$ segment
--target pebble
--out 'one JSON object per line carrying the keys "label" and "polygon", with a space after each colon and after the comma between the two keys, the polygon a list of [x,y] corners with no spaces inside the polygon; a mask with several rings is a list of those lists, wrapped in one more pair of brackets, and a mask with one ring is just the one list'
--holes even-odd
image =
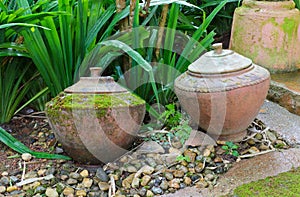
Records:
{"label": "pebble", "polygon": [[140,179],[138,177],[134,177],[132,181],[131,186],[133,188],[139,188],[140,184]]}
{"label": "pebble", "polygon": [[177,189],[181,188],[180,187],[180,179],[176,178],[174,179],[169,181],[169,187]]}
{"label": "pebble", "polygon": [[81,171],[80,174],[83,178],[85,178],[89,176],[89,174],[88,170],[84,169],[86,170]]}
{"label": "pebble", "polygon": [[204,158],[205,157],[209,157],[211,153],[211,151],[210,150],[206,148],[203,153]]}
{"label": "pebble", "polygon": [[205,180],[210,181],[211,181],[216,177],[212,174],[206,174],[205,176]]}
{"label": "pebble", "polygon": [[122,181],[122,187],[126,188],[124,189],[129,189],[131,186],[132,181],[135,175],[136,174],[132,174],[130,175]]}
{"label": "pebble", "polygon": [[5,191],[6,193],[6,187],[4,186],[0,186],[0,194],[4,193]]}
{"label": "pebble", "polygon": [[82,182],[83,186],[86,188],[90,188],[92,186],[93,182],[93,180],[89,178],[84,178]]}
{"label": "pebble", "polygon": [[105,191],[109,190],[110,185],[106,182],[99,182],[98,185],[101,191]]}
{"label": "pebble", "polygon": [[9,187],[8,186],[6,190],[7,192],[11,192],[19,189],[18,188],[17,186],[10,186]]}
{"label": "pebble", "polygon": [[37,174],[39,175],[37,176],[45,176],[46,170],[47,169],[42,169],[38,170]]}
{"label": "pebble", "polygon": [[67,184],[69,185],[73,185],[78,183],[78,181],[76,179],[70,178],[67,180]]}
{"label": "pebble", "polygon": [[49,188],[47,188],[45,193],[47,197],[58,197],[59,196],[58,192],[54,189],[47,187]]}
{"label": "pebble", "polygon": [[27,162],[31,160],[32,159],[32,155],[29,153],[23,153],[21,156],[22,160],[26,161]]}
{"label": "pebble", "polygon": [[72,187],[67,187],[63,190],[63,194],[66,196],[72,195],[76,192],[75,191]]}
{"label": "pebble", "polygon": [[95,175],[100,181],[107,182],[109,179],[108,175],[107,175],[103,169],[104,168],[98,168],[96,172],[96,175]]}
{"label": "pebble", "polygon": [[192,181],[191,178],[187,177],[184,177],[184,184],[187,185],[191,185]]}
{"label": "pebble", "polygon": [[154,188],[153,186],[151,190],[154,194],[158,195],[156,194],[162,194],[163,192],[163,190],[159,187],[154,186]]}
{"label": "pebble", "polygon": [[160,188],[164,189],[162,190],[167,190],[169,187],[168,181],[164,180],[162,180],[162,182],[160,184]]}
{"label": "pebble", "polygon": [[150,197],[154,196],[154,194],[151,190],[147,190],[146,195],[146,197]]}
{"label": "pebble", "polygon": [[0,182],[0,184],[5,186],[8,185],[9,185],[10,181],[8,177],[4,176],[5,177],[1,177]]}
{"label": "pebble", "polygon": [[83,197],[87,196],[87,194],[85,190],[80,190],[76,191],[76,196],[79,197]]}
{"label": "pebble", "polygon": [[254,154],[260,152],[260,151],[257,147],[253,146],[249,149],[248,148],[248,152],[252,154]]}
{"label": "pebble", "polygon": [[35,193],[44,193],[46,190],[47,189],[43,186],[38,186],[37,188],[36,186]]}
{"label": "pebble", "polygon": [[180,178],[184,176],[185,173],[184,172],[180,170],[175,170],[177,171],[174,171],[173,175],[174,173],[174,177]]}
{"label": "pebble", "polygon": [[190,161],[191,162],[193,162],[191,163],[195,162],[195,157],[196,159],[197,154],[187,149],[187,150],[184,151],[184,156],[189,157]]}
{"label": "pebble", "polygon": [[266,131],[266,134],[269,139],[271,142],[275,142],[277,139],[276,135],[272,132],[270,131]]}
{"label": "pebble", "polygon": [[172,180],[174,177],[172,173],[168,172],[165,173],[165,178],[168,180]]}
{"label": "pebble", "polygon": [[8,176],[10,174],[6,171],[3,171],[1,174],[1,176]]}
{"label": "pebble", "polygon": [[78,173],[76,172],[71,172],[69,176],[70,178],[80,181],[82,180],[82,176]]}
{"label": "pebble", "polygon": [[128,165],[127,170],[129,173],[133,173],[137,172],[137,171],[136,167],[132,166],[129,166]]}
{"label": "pebble", "polygon": [[151,176],[147,175],[146,175],[142,177],[141,182],[141,186],[145,186],[150,182],[151,178]]}
{"label": "pebble", "polygon": [[150,175],[154,172],[154,168],[150,166],[146,165],[147,166],[143,166],[139,171],[141,171],[143,174]]}

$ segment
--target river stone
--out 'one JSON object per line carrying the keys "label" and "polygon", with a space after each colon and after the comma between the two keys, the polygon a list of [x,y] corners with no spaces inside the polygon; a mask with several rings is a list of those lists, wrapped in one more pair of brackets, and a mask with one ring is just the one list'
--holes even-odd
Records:
{"label": "river stone", "polygon": [[138,188],[140,185],[140,179],[136,177],[134,177],[131,184],[132,188]]}
{"label": "river stone", "polygon": [[150,166],[146,165],[144,166],[139,170],[138,171],[135,176],[138,177],[142,174],[142,173],[146,175],[150,175],[154,172],[154,168]]}
{"label": "river stone", "polygon": [[138,148],[139,149],[135,152],[138,154],[142,154],[155,153],[165,153],[165,151],[163,147],[156,142],[154,141],[148,141],[144,142],[142,146]]}
{"label": "river stone", "polygon": [[84,178],[88,177],[89,175],[89,174],[88,170],[84,169],[84,170],[80,172],[80,175]]}
{"label": "river stone", "polygon": [[138,194],[141,196],[145,196],[146,195],[147,189],[143,187],[138,191]]}
{"label": "river stone", "polygon": [[37,174],[39,175],[37,176],[45,176],[47,170],[45,169],[42,169],[38,170]]}
{"label": "river stone", "polygon": [[267,136],[271,142],[275,142],[277,139],[276,135],[270,131],[266,131],[266,134]]}
{"label": "river stone", "polygon": [[132,181],[135,176],[135,174],[130,174],[129,176],[122,181],[122,187],[126,188],[124,189],[129,189],[131,186]]}
{"label": "river stone", "polygon": [[44,193],[46,190],[47,189],[43,186],[39,186],[35,188],[35,193]]}
{"label": "river stone", "polygon": [[164,190],[167,190],[169,186],[168,181],[164,180],[163,179],[160,185],[160,188]]}
{"label": "river stone", "polygon": [[191,185],[192,181],[191,178],[187,177],[184,177],[184,184],[188,186]]}
{"label": "river stone", "polygon": [[0,186],[0,194],[6,192],[6,187],[4,186]]}
{"label": "river stone", "polygon": [[73,172],[71,172],[69,176],[71,178],[75,179],[79,181],[82,181],[82,177],[79,173]]}
{"label": "river stone", "polygon": [[169,187],[177,189],[181,188],[180,187],[180,179],[176,178],[174,179],[169,181]]}
{"label": "river stone", "polygon": [[195,162],[195,157],[196,159],[197,154],[187,149],[187,150],[184,151],[184,156],[189,158],[191,163]]}
{"label": "river stone", "polygon": [[163,190],[159,187],[156,186],[152,187],[151,191],[155,194],[162,194],[163,192]]}
{"label": "river stone", "polygon": [[205,180],[210,181],[211,181],[216,177],[212,174],[206,174],[205,176]]}
{"label": "river stone", "polygon": [[99,182],[98,185],[101,191],[105,191],[109,190],[110,185],[106,182]]}
{"label": "river stone", "polygon": [[146,195],[147,197],[151,197],[155,195],[154,194],[151,190],[147,190]]}
{"label": "river stone", "polygon": [[83,197],[87,196],[87,194],[85,190],[79,190],[77,191],[76,192],[76,196],[80,197],[78,196]]}
{"label": "river stone", "polygon": [[78,183],[79,182],[75,179],[71,178],[69,178],[66,183],[69,185],[73,185]]}
{"label": "river stone", "polygon": [[169,172],[165,172],[165,178],[170,181],[171,180],[174,178],[173,174]]}
{"label": "river stone", "polygon": [[18,188],[17,186],[10,186],[9,187],[8,186],[6,190],[7,192],[11,192],[19,189]]}
{"label": "river stone", "polygon": [[29,153],[23,153],[21,156],[22,160],[26,162],[30,161],[32,159],[32,155]]}
{"label": "river stone", "polygon": [[151,176],[147,175],[146,175],[142,177],[141,182],[141,186],[145,186],[150,182],[151,178]]}
{"label": "river stone", "polygon": [[10,181],[8,177],[4,176],[6,177],[1,177],[0,182],[0,184],[5,186],[8,185],[9,185]]}
{"label": "river stone", "polygon": [[181,170],[175,170],[173,173],[175,177],[180,178],[182,178],[183,177],[185,173]]}
{"label": "river stone", "polygon": [[137,171],[136,167],[130,165],[130,167],[129,165],[126,169],[129,173],[133,173],[137,172]]}
{"label": "river stone", "polygon": [[95,175],[100,181],[107,182],[109,179],[108,175],[107,175],[103,169],[104,168],[98,168],[96,172],[96,175]]}
{"label": "river stone", "polygon": [[67,187],[63,190],[63,194],[66,196],[73,195],[75,191],[72,187]]}
{"label": "river stone", "polygon": [[24,179],[34,178],[38,177],[37,173],[35,171],[31,171],[27,173],[26,173],[24,177],[26,178]]}
{"label": "river stone", "polygon": [[248,139],[247,142],[250,146],[253,145],[255,145],[256,142],[252,139]]}
{"label": "river stone", "polygon": [[150,157],[145,159],[148,164],[152,167],[155,167],[157,165],[154,159]]}
{"label": "river stone", "polygon": [[89,178],[84,178],[82,182],[83,186],[86,188],[90,188],[92,186],[93,182],[93,180]]}
{"label": "river stone", "polygon": [[57,191],[55,189],[51,188],[47,187],[49,188],[47,188],[45,193],[47,197],[58,197],[59,195]]}

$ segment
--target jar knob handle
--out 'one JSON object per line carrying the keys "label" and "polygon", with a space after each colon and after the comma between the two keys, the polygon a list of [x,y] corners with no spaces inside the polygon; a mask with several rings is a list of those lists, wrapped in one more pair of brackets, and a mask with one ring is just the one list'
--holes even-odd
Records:
{"label": "jar knob handle", "polygon": [[213,48],[215,53],[217,54],[221,54],[223,49],[222,43],[216,43],[212,45],[212,49]]}
{"label": "jar knob handle", "polygon": [[101,67],[90,67],[91,77],[99,77],[100,75],[100,73],[102,69]]}

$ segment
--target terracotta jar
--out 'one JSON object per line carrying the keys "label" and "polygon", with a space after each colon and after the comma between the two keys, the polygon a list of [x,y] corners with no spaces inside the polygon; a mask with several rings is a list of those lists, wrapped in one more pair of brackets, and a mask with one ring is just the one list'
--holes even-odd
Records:
{"label": "terracotta jar", "polygon": [[295,8],[295,4],[292,0],[284,1],[266,1],[244,0],[242,6],[238,8],[234,12],[230,45],[230,49],[231,49],[253,60],[253,62],[266,68],[272,73],[290,72],[300,68],[300,11]]}
{"label": "terracotta jar", "polygon": [[175,81],[175,92],[183,109],[190,115],[192,119],[197,125],[208,133],[212,138],[227,141],[240,141],[246,134],[246,130],[249,125],[254,119],[258,113],[266,97],[268,91],[270,80],[270,75],[267,70],[255,64],[249,59],[238,54],[230,50],[222,50],[222,44],[214,44],[215,50],[206,53],[188,67],[188,71],[179,76]]}
{"label": "terracotta jar", "polygon": [[110,77],[101,77],[97,74],[100,73],[100,68],[91,68],[92,77],[81,77],[79,82],[66,89],[56,97],[46,104],[46,112],[50,125],[54,132],[57,139],[62,145],[64,150],[76,161],[87,164],[96,164],[110,162],[124,154],[134,141],[145,114],[145,102],[119,85]]}

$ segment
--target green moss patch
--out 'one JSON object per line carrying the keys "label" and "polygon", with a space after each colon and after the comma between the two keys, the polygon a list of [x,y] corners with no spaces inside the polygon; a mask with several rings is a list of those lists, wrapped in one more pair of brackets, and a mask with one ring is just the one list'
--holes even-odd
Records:
{"label": "green moss patch", "polygon": [[56,97],[49,102],[48,102],[46,106],[48,110],[51,109],[51,110],[66,109],[85,109],[92,108],[99,109],[103,108],[120,107],[124,107],[137,105],[141,105],[145,104],[145,101],[134,95],[129,93],[109,94],[71,94],[61,93]]}
{"label": "green moss patch", "polygon": [[234,195],[232,196],[238,197],[255,196],[264,197],[268,197],[273,196],[271,197],[294,196],[300,196],[300,168],[296,169],[292,169],[291,171],[279,174],[279,175],[273,177],[269,177],[265,179],[250,183],[242,185],[238,187],[234,190]]}

